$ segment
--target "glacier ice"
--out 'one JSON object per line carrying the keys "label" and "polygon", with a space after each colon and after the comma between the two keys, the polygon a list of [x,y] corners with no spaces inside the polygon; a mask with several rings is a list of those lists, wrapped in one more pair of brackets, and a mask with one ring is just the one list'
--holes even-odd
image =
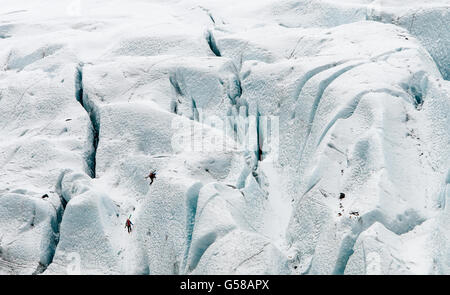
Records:
{"label": "glacier ice", "polygon": [[[408,10],[395,0],[313,0],[214,1],[200,0],[174,1],[80,1],[78,8],[65,1],[48,0],[37,5],[29,0],[4,0],[0,12],[0,274],[449,274],[450,137],[450,4],[445,0],[410,1]],[[135,224],[130,235],[123,226],[128,218]],[[146,177],[153,169],[158,173],[153,185]]]}

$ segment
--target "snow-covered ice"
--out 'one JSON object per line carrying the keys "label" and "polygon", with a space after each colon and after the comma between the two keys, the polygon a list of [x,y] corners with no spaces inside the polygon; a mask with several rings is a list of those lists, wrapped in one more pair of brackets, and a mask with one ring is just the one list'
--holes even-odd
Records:
{"label": "snow-covered ice", "polygon": [[[447,0],[409,1],[407,6],[395,0],[260,0],[256,1],[176,0],[93,0],[3,0],[0,9],[0,274],[450,274],[450,4]],[[129,234],[124,223],[129,217],[134,224]],[[157,173],[153,183],[146,177],[153,170]]]}

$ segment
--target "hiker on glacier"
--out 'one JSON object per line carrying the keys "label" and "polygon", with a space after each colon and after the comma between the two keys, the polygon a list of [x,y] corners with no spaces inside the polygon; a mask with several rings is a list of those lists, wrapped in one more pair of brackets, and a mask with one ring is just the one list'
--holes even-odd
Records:
{"label": "hiker on glacier", "polygon": [[128,233],[131,233],[132,229],[132,227],[133,223],[131,221],[129,217],[126,221],[125,226],[128,230]]}
{"label": "hiker on glacier", "polygon": [[149,175],[145,177],[147,179],[148,177],[151,181],[150,184],[151,186],[153,182],[156,177],[156,171],[154,170],[152,171],[151,171]]}

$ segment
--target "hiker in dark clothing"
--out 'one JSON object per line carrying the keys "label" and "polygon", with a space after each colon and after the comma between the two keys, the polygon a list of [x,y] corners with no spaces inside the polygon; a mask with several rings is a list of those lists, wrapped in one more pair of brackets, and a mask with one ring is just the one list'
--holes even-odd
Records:
{"label": "hiker in dark clothing", "polygon": [[125,224],[125,227],[128,229],[128,233],[131,233],[132,229],[132,226],[133,224],[129,218],[128,218]]}
{"label": "hiker in dark clothing", "polygon": [[146,178],[146,179],[149,178],[151,180],[150,185],[151,185],[156,177],[156,171],[154,170],[150,172],[150,173]]}

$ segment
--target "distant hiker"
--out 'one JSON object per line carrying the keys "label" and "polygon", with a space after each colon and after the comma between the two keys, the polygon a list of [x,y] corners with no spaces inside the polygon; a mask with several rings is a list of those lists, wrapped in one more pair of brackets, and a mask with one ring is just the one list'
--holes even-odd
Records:
{"label": "distant hiker", "polygon": [[149,175],[145,177],[147,179],[148,177],[151,181],[150,184],[151,185],[156,177],[156,171],[154,170],[152,171],[151,171]]}
{"label": "distant hiker", "polygon": [[125,226],[128,230],[128,233],[131,233],[132,229],[132,226],[133,224],[130,219],[131,215],[127,220],[125,224]]}
{"label": "distant hiker", "polygon": [[345,198],[345,194],[344,193],[340,193],[339,199],[344,199]]}

